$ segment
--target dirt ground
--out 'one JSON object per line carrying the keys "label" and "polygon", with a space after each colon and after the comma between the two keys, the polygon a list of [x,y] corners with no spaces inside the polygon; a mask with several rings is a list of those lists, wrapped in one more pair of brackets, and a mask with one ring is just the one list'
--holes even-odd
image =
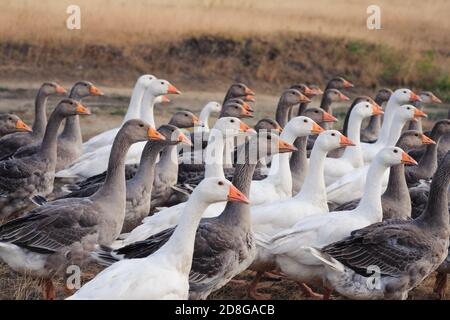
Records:
{"label": "dirt ground", "polygon": [[[83,118],[81,122],[84,138],[86,139],[104,130],[120,125],[127,108],[131,92],[132,82],[128,88],[97,85],[99,88],[106,93],[106,97],[85,99],[84,104],[93,110],[93,116]],[[180,96],[170,96],[172,101],[169,105],[155,106],[155,112],[157,124],[161,124],[167,121],[171,113],[184,109],[190,110],[198,115],[203,105],[212,100],[221,102],[223,98],[227,85],[223,85],[220,91],[204,91],[200,88],[191,88],[182,84],[173,83],[184,93]],[[0,82],[0,112],[14,112],[23,118],[27,123],[31,124],[33,115],[34,97],[39,84],[31,82],[10,83]],[[0,299],[41,299],[41,293],[38,281],[11,271],[6,265],[0,263]],[[272,299],[288,299],[292,300],[305,299],[295,282],[288,280],[274,281],[263,279],[260,292],[272,294]],[[248,124],[253,124],[261,117],[274,117],[278,96],[258,92],[256,87],[257,101],[255,105],[255,118],[246,120]],[[245,287],[241,284],[229,283],[228,285],[211,295],[210,299],[247,299]],[[432,275],[417,288],[410,293],[410,299],[436,299],[437,295],[433,293],[434,275]],[[431,120],[446,117],[448,105],[427,109]],[[335,108],[337,116],[342,120],[336,127],[340,128],[346,109],[345,104]],[[66,294],[63,289],[62,280],[58,280],[58,298],[64,298]],[[92,264],[85,272],[94,274],[102,269]],[[237,279],[251,280],[254,274],[250,272],[245,272]],[[48,102],[49,111],[54,107],[58,99],[53,97]],[[358,92],[356,91],[347,93],[351,97],[355,97]],[[71,83],[62,83],[68,89]],[[424,126],[428,128],[431,122],[427,121]],[[333,296],[334,300],[343,298],[338,296]],[[320,101],[313,101],[313,105],[317,105]],[[450,296],[450,288],[447,295]],[[366,90],[365,94],[371,93]]]}

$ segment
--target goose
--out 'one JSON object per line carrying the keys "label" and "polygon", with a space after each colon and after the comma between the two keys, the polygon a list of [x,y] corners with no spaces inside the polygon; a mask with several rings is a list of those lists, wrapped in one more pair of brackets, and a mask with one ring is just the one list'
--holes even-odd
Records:
{"label": "goose", "polygon": [[[117,237],[121,231],[125,215],[125,181],[124,170],[126,153],[132,143],[152,139],[164,139],[158,132],[149,125],[140,120],[134,119],[126,122],[119,131],[114,141],[108,168],[108,176],[102,187],[92,196],[85,198],[77,198],[63,199],[48,203],[29,212],[25,215],[0,226],[0,259],[17,272],[24,273],[44,279],[44,297],[48,299],[55,299],[55,291],[52,280],[55,274],[64,274],[68,265],[76,264],[82,266],[96,245],[110,245]],[[54,158],[56,158],[56,135],[54,141]],[[59,105],[58,110],[68,102]]]}
{"label": "goose", "polygon": [[[80,177],[87,178],[101,173],[106,170],[110,153],[113,145],[106,145],[91,152],[83,154],[79,159],[66,169],[57,172],[56,176],[59,178],[67,178]],[[155,124],[153,112],[155,97],[171,93],[176,94],[180,94],[180,91],[167,81],[160,79],[156,79],[150,81],[144,95],[142,102],[141,114],[140,118],[155,128]],[[131,146],[126,158],[126,163],[134,164],[139,162],[142,151],[145,145],[145,142],[141,142]],[[102,141],[106,141],[105,139],[102,138]]]}
{"label": "goose", "polygon": [[[333,114],[331,108],[332,100],[330,100],[329,93],[333,91],[337,91],[341,93],[340,91],[344,89],[349,89],[355,87],[352,83],[342,77],[336,77],[329,80],[325,89],[325,93],[322,98],[320,105],[327,113]],[[341,101],[348,101],[349,99],[348,97],[342,94],[343,95],[339,97]],[[325,129],[330,129],[333,127],[330,123],[326,125]],[[328,90],[330,90],[328,94],[327,93]]]}
{"label": "goose", "polygon": [[332,89],[336,89],[340,90],[345,89],[354,88],[354,84],[345,79],[345,78],[338,76],[339,77],[335,77],[328,81],[327,85],[325,90]]}
{"label": "goose", "polygon": [[[297,222],[300,217],[319,213],[328,212],[323,173],[324,162],[326,155],[329,151],[344,145],[354,145],[351,141],[336,130],[328,130],[321,133],[316,141],[311,154],[310,165],[302,187],[299,193],[293,197],[259,205],[254,205],[251,209],[252,225],[258,241],[258,234],[273,235],[280,231],[290,227]],[[264,296],[256,292],[256,286],[261,275],[266,271],[272,270],[274,266],[272,257],[263,250],[258,250],[257,256],[252,264],[251,269],[258,272],[256,279],[249,288],[249,295],[255,298],[260,298]]]}
{"label": "goose", "polygon": [[30,156],[18,159],[13,159],[0,161],[0,218],[4,219],[19,213],[24,209],[31,204],[27,198],[38,194],[44,196],[52,192],[55,173],[57,145],[57,133],[62,121],[69,116],[77,115],[89,115],[90,111],[79,103],[71,99],[63,99],[59,103],[51,115],[45,131],[44,138],[40,148],[38,152]]}
{"label": "goose", "polygon": [[[81,156],[82,152],[82,138],[80,124],[78,115],[67,117],[63,132],[58,136],[57,145],[57,154],[56,173],[69,165]],[[73,86],[69,94],[69,98],[80,101],[85,97],[92,96],[103,96],[103,93],[91,83],[87,81],[80,81]],[[31,155],[39,151],[40,145],[43,141],[36,141],[35,143],[19,148],[13,155],[14,158],[20,158]]]}
{"label": "goose", "polygon": [[255,97],[255,93],[246,85],[242,83],[235,83],[231,85],[227,91],[223,101],[222,105],[225,105],[226,102],[231,99],[237,98],[241,99],[245,101],[254,102],[255,100],[254,95]]}
{"label": "goose", "polygon": [[[448,151],[450,150],[450,134],[447,134],[443,136],[440,141],[438,147],[438,162],[440,162]],[[448,113],[447,119],[450,119],[450,109]]]}
{"label": "goose", "polygon": [[[308,87],[306,84],[300,83],[301,84],[296,84],[292,85],[289,89],[293,89],[298,91],[310,100],[315,96],[319,94],[319,91],[314,90]],[[303,110],[304,112],[311,101],[305,101],[298,105],[297,117],[303,115]],[[292,106],[289,110],[288,116],[288,120],[291,120],[294,116],[295,118],[294,111],[294,106]]]}
{"label": "goose", "polygon": [[[450,152],[443,160],[433,178],[427,208],[419,217],[413,220],[388,220],[370,225],[364,228],[353,231],[349,237],[328,245],[321,249],[310,248],[311,253],[322,267],[322,273],[326,286],[335,290],[345,297],[352,299],[406,299],[410,290],[416,287],[427,277],[441,265],[448,255],[449,237],[450,233],[448,203],[448,190],[450,179]],[[372,279],[375,271],[379,276],[375,284]]]}
{"label": "goose", "polygon": [[[247,268],[255,254],[255,249],[248,204],[228,202],[225,208],[219,216],[212,218],[203,218],[200,222],[196,235],[192,268],[190,275],[190,299],[205,299],[210,293],[219,289],[235,276]],[[247,198],[251,187],[251,180],[258,158],[262,155],[280,152],[291,152],[294,148],[272,133],[262,133],[255,137],[250,137],[246,143],[239,148],[240,156],[245,158],[244,162],[236,165],[236,174],[233,178],[233,184],[237,186]],[[116,250],[108,248],[102,248],[94,253],[99,262],[107,265],[119,260],[142,258],[147,257],[164,245],[174,232],[174,228],[170,228],[144,240]]]}
{"label": "goose", "polygon": [[[420,92],[418,95],[421,101],[416,101],[413,105],[421,110],[423,110],[424,104],[432,104],[430,103],[440,104],[443,102],[431,92],[429,91],[423,91],[425,92]],[[409,131],[410,130],[417,130],[421,132],[423,131],[422,128],[422,124],[421,119],[418,119],[418,121],[411,121],[408,126]]]}
{"label": "goose", "polygon": [[310,215],[299,219],[291,228],[283,230],[264,241],[256,241],[263,246],[275,257],[276,265],[287,277],[302,282],[310,284],[320,284],[322,277],[322,268],[320,264],[314,263],[315,258],[310,258],[309,247],[320,248],[331,243],[342,239],[349,235],[352,231],[381,221],[382,217],[381,196],[381,184],[384,174],[390,166],[402,163],[418,164],[413,159],[398,147],[387,147],[379,152],[370,165],[369,173],[372,179],[368,179],[364,188],[364,195],[358,207],[353,210],[336,213],[332,212]]}
{"label": "goose", "polygon": [[[383,220],[390,219],[407,219],[411,217],[412,209],[410,193],[406,181],[404,164],[391,166],[387,187],[381,198],[383,213]],[[404,132],[403,132],[397,144],[397,146],[406,152],[412,148],[418,147],[422,145],[435,144],[435,141],[434,141],[418,131],[414,130],[409,130]],[[357,199],[343,204],[333,209],[333,211],[346,211],[355,209],[358,205],[361,199]]]}
{"label": "goose", "polygon": [[205,208],[216,201],[227,200],[231,202],[239,202],[248,203],[248,199],[230,182],[223,178],[207,178],[198,186],[189,199],[188,204],[184,209],[182,219],[168,241],[155,252],[144,258],[123,260],[107,268],[85,285],[76,293],[67,299],[72,300],[103,299],[117,299],[188,300],[191,284],[189,280],[192,261],[194,257],[194,245],[196,238],[196,231]]}
{"label": "goose", "polygon": [[[371,143],[375,142],[378,138],[381,127],[381,115],[377,115],[370,118],[369,122],[366,127],[361,130],[361,136],[360,138],[362,142],[366,142]],[[374,100],[379,106],[381,106],[388,101],[393,93],[392,89],[386,88],[381,88],[377,93]]]}
{"label": "goose", "polygon": [[346,174],[351,172],[356,168],[364,167],[364,162],[360,142],[360,131],[363,120],[373,115],[378,115],[383,113],[382,109],[375,103],[361,102],[353,106],[348,123],[348,137],[356,145],[351,147],[346,147],[343,155],[339,158],[326,158],[324,170],[325,182],[327,186],[333,183],[338,179]]}
{"label": "goose", "polygon": [[415,168],[406,168],[405,173],[406,180],[409,186],[413,186],[419,184],[420,180],[424,180],[431,179],[436,170],[438,166],[438,146],[442,137],[446,134],[450,133],[450,120],[446,119],[445,120],[441,120],[435,123],[431,131],[430,138],[436,142],[436,144],[431,144],[427,145],[423,154],[419,161],[419,165]]}
{"label": "goose", "polygon": [[198,125],[194,127],[194,133],[205,132],[209,132],[210,129],[209,124],[209,118],[212,112],[213,113],[218,113],[221,111],[222,107],[220,103],[213,101],[211,101],[206,104],[202,109],[200,113],[199,120],[200,120]]}
{"label": "goose", "polygon": [[15,151],[21,147],[35,142],[43,138],[47,124],[46,107],[48,97],[54,95],[65,94],[66,90],[58,84],[54,82],[44,82],[38,91],[35,101],[35,109],[34,120],[31,132],[16,132],[0,138],[0,153],[3,158],[11,156]]}
{"label": "goose", "polygon": [[[141,110],[141,104],[144,94],[146,90],[150,85],[151,81],[156,80],[156,76],[145,74],[138,78],[134,87],[128,108],[127,112],[124,117],[122,124],[129,120],[134,119],[140,118]],[[106,146],[111,145],[114,140],[115,136],[120,129],[120,127],[111,129],[101,133],[93,137],[84,143],[83,144],[83,154],[87,153],[92,152],[102,147]]]}
{"label": "goose", "polygon": [[0,114],[0,138],[4,136],[12,133],[21,132],[31,132],[32,130],[29,126],[22,121],[19,117],[13,114],[10,114],[6,113],[4,114]]}
{"label": "goose", "polygon": [[[408,89],[397,89],[390,97],[387,103],[384,111],[383,122],[380,130],[380,134],[378,140],[374,143],[360,143],[363,151],[364,161],[367,164],[372,160],[379,150],[386,146],[392,146],[391,134],[391,125],[392,125],[395,112],[400,106],[405,104],[409,102],[414,102],[420,100],[420,99],[415,93]],[[416,119],[419,115],[424,116],[424,113],[418,109]],[[400,137],[400,132],[397,137],[393,143],[396,143],[396,140]],[[394,122],[396,125],[398,124]]]}
{"label": "goose", "polygon": [[300,103],[306,102],[310,102],[311,100],[297,90],[293,89],[286,89],[282,94],[279,100],[276,110],[276,120],[280,125],[281,127],[285,127],[288,121],[289,113],[292,108],[296,105]]}
{"label": "goose", "polygon": [[[327,195],[328,201],[335,205],[339,205],[362,197],[362,193],[368,169],[368,165],[365,165],[354,170],[341,177],[327,187]],[[411,105],[404,105],[402,106],[398,106],[394,112],[393,123],[396,123],[392,127],[390,131],[389,137],[386,143],[387,146],[394,146],[397,142],[401,134],[401,131],[406,122],[417,117],[421,117],[426,116],[423,112]],[[388,172],[384,177],[382,185],[384,190],[387,184],[388,183]],[[372,146],[376,145],[376,143],[370,145]],[[364,153],[366,150],[362,149]],[[376,149],[372,149],[373,152]]]}

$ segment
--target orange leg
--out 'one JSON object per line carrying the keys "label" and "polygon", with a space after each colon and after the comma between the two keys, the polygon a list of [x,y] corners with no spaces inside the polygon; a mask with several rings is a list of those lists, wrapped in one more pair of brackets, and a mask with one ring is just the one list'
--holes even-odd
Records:
{"label": "orange leg", "polygon": [[315,292],[306,284],[307,283],[297,282],[302,292],[306,297],[316,299],[324,299],[324,295]]}
{"label": "orange leg", "polygon": [[264,272],[262,272],[258,271],[256,275],[254,280],[251,283],[249,287],[248,292],[249,297],[250,297],[256,300],[267,300],[271,298],[271,295],[267,294],[264,294],[257,292],[257,286],[260,281],[261,278],[264,274]]}
{"label": "orange leg", "polygon": [[55,300],[56,298],[56,292],[55,288],[51,279],[43,279],[43,295],[45,300]]}

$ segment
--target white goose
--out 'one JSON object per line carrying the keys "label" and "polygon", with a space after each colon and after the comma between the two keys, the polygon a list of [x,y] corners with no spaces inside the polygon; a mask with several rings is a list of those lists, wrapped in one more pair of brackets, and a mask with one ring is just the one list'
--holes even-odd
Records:
{"label": "white goose", "polygon": [[392,146],[392,144],[389,144],[390,138],[391,127],[394,118],[395,112],[400,106],[410,102],[420,101],[420,97],[418,97],[415,93],[408,89],[398,89],[392,94],[387,103],[385,109],[383,118],[383,122],[380,131],[380,135],[378,139],[375,143],[361,143],[361,147],[363,151],[363,157],[366,164],[370,163],[370,162],[381,149],[387,146]]}
{"label": "white goose", "polygon": [[[366,165],[363,167],[357,168],[343,176],[327,187],[327,195],[328,201],[337,204],[342,204],[362,197],[367,173],[370,166]],[[422,111],[411,105],[404,105],[397,108],[394,112],[394,116],[392,121],[393,125],[391,127],[389,136],[386,142],[386,146],[394,146],[397,142],[401,134],[402,129],[406,122],[410,121],[418,117],[422,117],[426,116]],[[386,171],[382,181],[383,193],[386,188],[389,176],[389,170]]]}
{"label": "white goose", "polygon": [[[122,124],[129,120],[139,118],[140,114],[142,100],[146,89],[149,87],[151,81],[156,79],[156,76],[146,74],[139,77],[134,87],[127,112],[122,123]],[[93,137],[83,144],[83,153],[87,153],[98,149],[104,146],[112,144],[117,133],[121,129],[118,127],[101,133]]]}
{"label": "white goose", "polygon": [[[73,164],[68,168],[60,171],[55,175],[60,178],[75,177],[80,177],[87,178],[104,172],[107,168],[108,161],[112,146],[113,145],[104,145],[103,147],[99,147],[93,151],[84,154]],[[151,80],[144,94],[142,101],[142,106],[139,118],[148,123],[155,129],[154,112],[153,111],[156,98],[168,94],[179,94],[180,92],[171,84],[167,80],[156,79],[155,80]],[[138,163],[140,160],[141,154],[146,142],[134,144],[128,151],[126,159],[126,164],[131,164]],[[109,132],[114,133],[111,130]]]}
{"label": "white goose", "polygon": [[364,166],[364,162],[360,142],[360,133],[362,121],[366,118],[383,114],[382,109],[375,103],[372,104],[368,102],[360,102],[354,106],[349,117],[348,128],[348,137],[355,145],[346,148],[343,154],[340,158],[326,158],[324,170],[325,182],[327,186],[334,182],[341,177],[357,168]]}
{"label": "white goose", "polygon": [[202,109],[199,118],[200,121],[198,125],[194,127],[194,133],[199,133],[208,132],[210,131],[209,122],[209,118],[212,112],[213,113],[218,113],[221,111],[222,107],[220,103],[213,101],[211,101],[206,104]]}
{"label": "white goose", "polygon": [[248,199],[240,191],[224,178],[209,178],[201,182],[191,195],[184,209],[183,214],[176,229],[170,239],[155,253],[145,258],[137,259],[126,259],[114,264],[100,273],[92,280],[85,285],[76,293],[67,299],[72,300],[111,299],[118,300],[126,299],[141,300],[163,300],[167,299],[174,300],[188,300],[189,290],[189,274],[191,269],[196,231],[203,212],[209,204],[219,201],[232,201],[248,203]]}
{"label": "white goose", "polygon": [[323,269],[316,259],[310,255],[309,247],[320,248],[328,244],[342,239],[350,235],[353,230],[365,227],[382,220],[382,210],[381,199],[382,189],[381,185],[384,174],[390,166],[403,163],[412,164],[418,163],[398,147],[387,147],[380,151],[370,165],[369,173],[372,178],[366,182],[364,189],[364,195],[356,209],[350,211],[332,212],[307,216],[299,220],[294,226],[258,243],[275,257],[277,267],[290,278],[311,284],[321,284]]}

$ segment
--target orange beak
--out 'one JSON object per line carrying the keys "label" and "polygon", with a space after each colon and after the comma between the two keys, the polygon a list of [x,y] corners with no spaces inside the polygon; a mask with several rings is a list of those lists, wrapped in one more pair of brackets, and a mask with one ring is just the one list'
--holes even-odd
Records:
{"label": "orange beak", "polygon": [[170,100],[167,96],[163,95],[162,97],[161,95],[161,102],[164,103],[169,103],[170,101]]}
{"label": "orange beak", "polygon": [[247,95],[243,98],[247,101],[254,102],[256,101],[253,95]]}
{"label": "orange beak", "polygon": [[431,144],[436,144],[436,142],[430,138],[423,134],[421,136],[421,140],[422,144],[426,145]]}
{"label": "orange beak", "polygon": [[308,87],[306,87],[304,92],[306,96],[307,95],[310,96],[315,95],[315,91],[312,89]]}
{"label": "orange beak", "polygon": [[322,120],[324,122],[336,122],[338,121],[337,118],[336,118],[327,112],[324,111],[323,113]]}
{"label": "orange beak", "polygon": [[199,123],[200,121],[198,117],[194,115],[192,117],[192,121],[194,125],[200,124]]}
{"label": "orange beak", "polygon": [[186,145],[191,146],[192,146],[192,143],[190,139],[186,137],[186,135],[184,133],[180,132],[178,139],[178,141]]}
{"label": "orange beak", "polygon": [[249,199],[233,185],[231,185],[228,192],[228,201],[233,202],[240,202],[248,204],[250,203]]}
{"label": "orange beak", "polygon": [[344,79],[344,88],[353,88],[354,86],[352,83]]}
{"label": "orange beak", "polygon": [[434,95],[433,94],[431,101],[432,99],[432,102],[440,104],[442,103],[442,100],[437,97]]}
{"label": "orange beak", "polygon": [[313,88],[312,91],[313,91],[313,95],[322,95],[323,93],[323,91],[319,88]]}
{"label": "orange beak", "polygon": [[17,120],[15,128],[19,131],[31,132],[33,130],[30,127],[21,120],[19,120],[21,119]]}
{"label": "orange beak", "polygon": [[343,135],[340,136],[340,140],[339,142],[341,146],[355,146],[355,145],[350,139]]}
{"label": "orange beak", "polygon": [[256,134],[256,131],[243,122],[241,120],[240,127],[240,131],[243,132],[255,132]]}
{"label": "orange beak", "polygon": [[248,104],[244,102],[243,104],[243,108],[248,111],[250,112],[254,112],[253,108]]}
{"label": "orange beak", "polygon": [[402,154],[402,158],[401,163],[404,164],[417,165],[418,163],[410,156],[405,152],[403,150]]}
{"label": "orange beak", "polygon": [[414,113],[414,119],[418,118],[419,117],[425,117],[426,119],[427,115],[424,112],[417,108],[415,108]]}
{"label": "orange beak", "polygon": [[67,93],[66,89],[65,89],[61,86],[60,85],[56,85],[56,93],[60,94],[64,94]]}
{"label": "orange beak", "polygon": [[277,126],[275,129],[278,133],[282,133],[283,129],[278,123]]}
{"label": "orange beak", "polygon": [[245,94],[248,95],[254,96],[255,94],[251,89],[247,87],[245,90]]}
{"label": "orange beak", "polygon": [[246,110],[243,108],[242,107],[240,115],[243,117],[250,118],[254,117],[253,116],[253,114],[247,110]]}
{"label": "orange beak", "polygon": [[169,94],[181,94],[181,90],[180,92],[176,87],[171,84],[169,84],[167,92]]}
{"label": "orange beak", "polygon": [[348,101],[351,99],[345,95],[341,93],[340,92],[339,98],[340,96],[341,101]]}
{"label": "orange beak", "polygon": [[375,115],[382,115],[384,113],[382,109],[379,105],[374,102],[372,104],[372,114]]}
{"label": "orange beak", "polygon": [[278,145],[278,149],[279,153],[284,153],[297,151],[298,150],[297,148],[281,139],[279,139]]}
{"label": "orange beak", "polygon": [[166,140],[166,138],[160,133],[155,129],[151,127],[150,127],[147,132],[147,137],[148,135],[149,140]]}
{"label": "orange beak", "polygon": [[96,87],[92,85],[89,89],[89,93],[94,96],[102,96],[105,94],[102,92]]}
{"label": "orange beak", "polygon": [[309,98],[302,94],[300,94],[299,100],[302,104],[304,102],[308,103],[312,101],[309,99]]}
{"label": "orange beak", "polygon": [[422,101],[420,97],[418,95],[413,92],[411,92],[410,97],[410,102],[421,101]]}
{"label": "orange beak", "polygon": [[76,113],[80,115],[90,115],[91,113],[91,112],[88,108],[84,107],[81,103],[77,103],[76,109]]}
{"label": "orange beak", "polygon": [[321,126],[314,122],[313,123],[311,131],[311,134],[319,134],[323,132],[324,131],[325,131]]}

